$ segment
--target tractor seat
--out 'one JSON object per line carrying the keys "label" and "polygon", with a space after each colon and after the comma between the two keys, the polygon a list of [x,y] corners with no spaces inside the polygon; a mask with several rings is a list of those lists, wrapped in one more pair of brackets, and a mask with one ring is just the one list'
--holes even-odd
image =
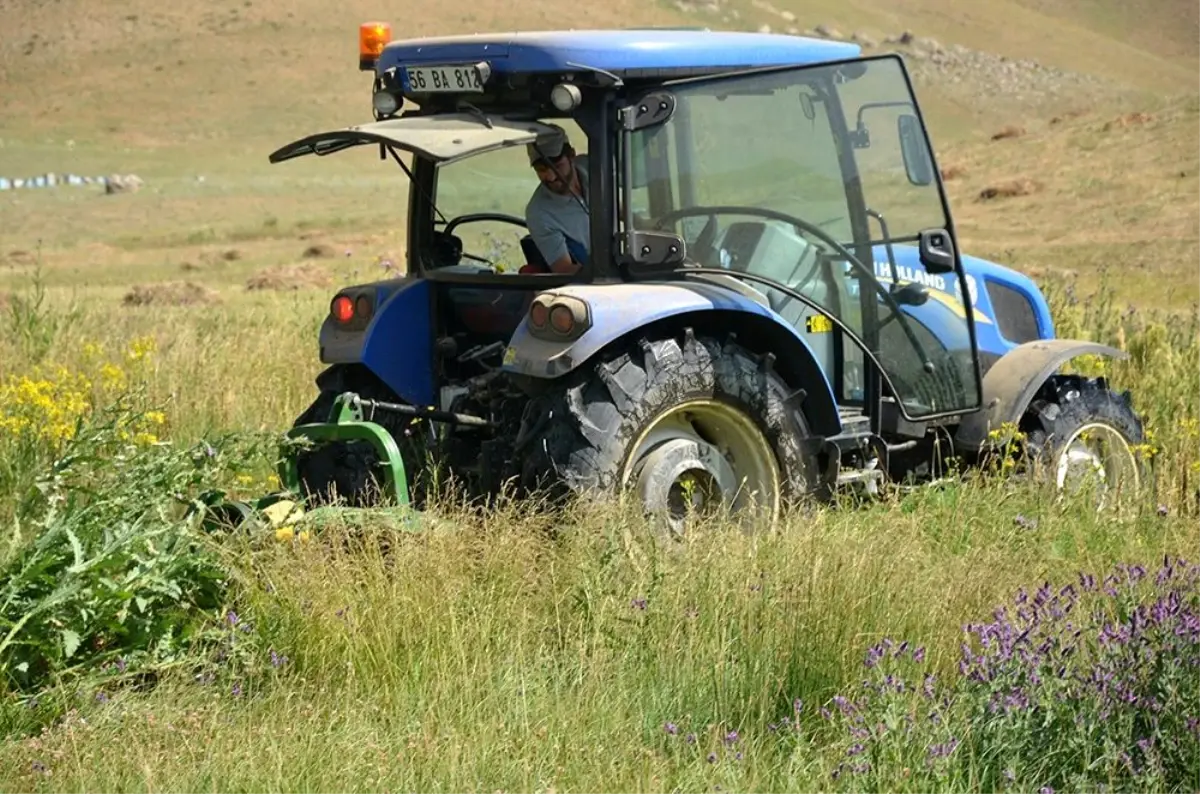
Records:
{"label": "tractor seat", "polygon": [[527,263],[526,265],[519,269],[519,273],[524,274],[529,274],[550,273],[550,268],[540,250],[530,235],[525,235],[520,240],[520,244]]}

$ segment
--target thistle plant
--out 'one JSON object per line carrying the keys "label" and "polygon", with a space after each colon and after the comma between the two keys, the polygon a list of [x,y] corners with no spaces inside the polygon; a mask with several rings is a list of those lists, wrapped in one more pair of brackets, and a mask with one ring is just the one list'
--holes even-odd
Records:
{"label": "thistle plant", "polygon": [[1200,781],[1200,565],[1167,556],[1152,574],[1139,565],[1119,565],[1103,577],[1081,572],[1077,581],[1017,591],[1011,603],[999,606],[988,621],[967,624],[955,674],[943,684],[925,663],[924,649],[887,638],[867,650],[864,665],[869,673],[856,697],[837,697],[824,715],[843,732],[833,778],[886,775],[888,780],[910,779],[918,786],[968,785],[985,790],[1091,790],[1192,791]]}

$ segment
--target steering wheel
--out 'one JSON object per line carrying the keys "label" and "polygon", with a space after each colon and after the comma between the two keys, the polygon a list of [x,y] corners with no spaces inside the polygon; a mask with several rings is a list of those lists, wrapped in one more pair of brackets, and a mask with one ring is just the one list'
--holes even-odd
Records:
{"label": "steering wheel", "polygon": [[[867,276],[892,313],[888,320],[897,319],[903,315],[900,306],[872,270],[859,261],[848,249],[816,225],[794,216],[768,208],[733,205],[700,205],[678,209],[657,218],[656,229],[665,230],[666,224],[689,217],[704,216],[709,219],[699,238],[711,237],[710,228],[715,228],[716,216],[724,214],[737,214],[762,217],[793,225],[799,232],[805,232],[827,245]],[[930,359],[908,323],[901,324],[909,341],[925,363],[929,363]],[[711,246],[711,242],[706,240],[706,246]],[[885,323],[881,322],[878,327],[882,328]]]}
{"label": "steering wheel", "polygon": [[[507,223],[528,229],[527,222],[522,218],[510,214],[495,212],[483,212],[479,213],[471,213],[457,216],[449,221],[442,232],[449,236],[461,224],[474,222],[491,221]],[[460,256],[490,265],[495,265],[489,260],[463,251]]]}

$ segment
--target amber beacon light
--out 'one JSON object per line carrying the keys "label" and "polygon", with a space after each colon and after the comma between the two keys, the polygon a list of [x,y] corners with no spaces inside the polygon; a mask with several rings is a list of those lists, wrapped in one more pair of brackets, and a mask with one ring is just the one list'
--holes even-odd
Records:
{"label": "amber beacon light", "polygon": [[359,34],[360,62],[360,71],[373,70],[383,49],[391,41],[391,27],[388,23],[380,22],[367,22],[360,25]]}

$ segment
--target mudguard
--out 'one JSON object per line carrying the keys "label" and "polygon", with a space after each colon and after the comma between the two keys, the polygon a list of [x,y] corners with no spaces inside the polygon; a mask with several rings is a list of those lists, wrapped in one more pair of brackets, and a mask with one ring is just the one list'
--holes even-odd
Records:
{"label": "mudguard", "polygon": [[720,312],[735,315],[729,319],[730,330],[737,331],[737,314],[768,321],[779,330],[778,339],[785,340],[775,356],[800,373],[801,382],[794,385],[808,390],[803,409],[813,430],[821,435],[836,435],[842,427],[832,389],[811,348],[797,331],[768,306],[748,294],[697,280],[686,282],[590,285],[575,285],[555,288],[542,294],[574,297],[587,303],[590,314],[590,327],[577,340],[549,341],[531,335],[526,318],[518,326],[504,355],[503,369],[507,372],[540,379],[558,378],[576,369],[613,342],[651,324],[673,317],[700,312]]}
{"label": "mudguard", "polygon": [[980,411],[964,416],[953,440],[956,446],[971,452],[979,452],[991,431],[1007,422],[1017,423],[1026,410],[1040,387],[1061,365],[1078,356],[1086,354],[1096,354],[1118,359],[1127,358],[1128,354],[1118,349],[1098,343],[1068,339],[1035,340],[1016,346],[996,361],[983,379],[984,408]]}
{"label": "mudguard", "polygon": [[321,362],[329,364],[362,364],[388,386],[403,401],[417,405],[433,405],[436,397],[434,382],[430,283],[423,279],[399,278],[360,287],[347,288],[344,292],[369,290],[374,293],[376,309],[368,326],[362,331],[348,331],[337,328],[330,318],[326,318],[320,332]]}

